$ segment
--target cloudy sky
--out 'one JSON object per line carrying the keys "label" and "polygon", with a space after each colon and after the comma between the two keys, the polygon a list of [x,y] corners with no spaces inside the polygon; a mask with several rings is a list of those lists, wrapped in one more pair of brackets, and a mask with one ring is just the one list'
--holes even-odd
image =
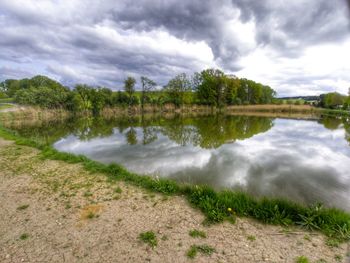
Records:
{"label": "cloudy sky", "polygon": [[172,76],[182,72],[191,73],[211,67],[216,67],[240,77],[246,77],[269,85],[278,91],[278,96],[291,95],[309,95],[332,91],[346,93],[350,85],[350,16],[348,0],[209,0],[140,0],[136,1],[118,0],[98,1],[92,0],[0,0],[0,79],[30,77],[37,74],[45,74],[71,86],[77,83],[85,83],[105,86],[117,90],[126,76],[131,75],[137,78],[144,75],[156,80],[158,84],[165,85]]}

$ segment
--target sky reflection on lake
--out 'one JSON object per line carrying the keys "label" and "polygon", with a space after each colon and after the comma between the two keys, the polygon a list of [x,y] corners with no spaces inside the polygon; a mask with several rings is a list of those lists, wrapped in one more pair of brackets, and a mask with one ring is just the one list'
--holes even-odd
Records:
{"label": "sky reflection on lake", "polygon": [[152,126],[153,136],[149,143],[143,144],[145,129],[140,127],[130,127],[121,131],[115,128],[110,136],[92,138],[88,140],[81,140],[75,135],[70,135],[58,141],[53,145],[59,150],[79,154],[83,154],[92,159],[106,163],[117,162],[137,173],[152,174],[174,179],[178,181],[199,184],[208,184],[219,189],[224,188],[241,189],[257,196],[271,196],[284,197],[299,202],[310,204],[318,201],[330,206],[336,206],[350,211],[350,151],[349,142],[345,140],[345,130],[341,124],[332,130],[315,121],[280,119],[274,119],[268,129],[258,133],[250,135],[245,139],[228,140],[217,147],[202,147],[203,143],[194,143],[204,139],[200,135],[197,139],[198,129],[194,126],[188,125],[183,127],[182,132],[186,132],[187,143],[179,144],[179,141],[169,139],[169,132],[165,132],[161,126]]}

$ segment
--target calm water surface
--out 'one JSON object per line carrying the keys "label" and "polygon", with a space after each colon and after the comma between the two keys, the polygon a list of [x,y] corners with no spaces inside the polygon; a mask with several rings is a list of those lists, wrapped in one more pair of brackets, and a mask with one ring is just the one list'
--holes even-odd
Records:
{"label": "calm water surface", "polygon": [[302,120],[239,116],[213,116],[209,117],[164,119],[160,118],[143,119],[139,118],[108,120],[95,119],[79,120],[72,120],[63,124],[59,123],[50,124],[44,127],[19,128],[20,133],[44,139],[61,151],[85,155],[90,158],[105,163],[118,163],[135,172],[143,174],[149,174],[195,184],[207,184],[219,189],[226,188],[243,190],[257,196],[281,197],[307,204],[321,202],[328,206],[334,206],[350,211],[350,125],[348,119],[322,118],[318,120]]}

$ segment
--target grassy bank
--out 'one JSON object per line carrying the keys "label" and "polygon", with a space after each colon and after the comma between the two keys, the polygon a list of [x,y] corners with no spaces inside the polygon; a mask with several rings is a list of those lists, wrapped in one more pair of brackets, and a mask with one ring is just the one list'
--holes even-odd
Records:
{"label": "grassy bank", "polygon": [[337,116],[350,116],[350,111],[343,110],[329,109],[325,109],[321,108],[323,109],[319,109],[319,112],[323,115],[332,116],[336,117]]}
{"label": "grassy bank", "polygon": [[130,172],[121,166],[116,164],[105,165],[82,156],[59,152],[50,146],[43,144],[18,136],[13,132],[0,126],[0,136],[6,139],[15,141],[18,145],[24,145],[34,147],[40,149],[42,158],[56,160],[60,160],[70,163],[81,163],[85,169],[91,172],[105,173],[112,180],[121,180],[154,192],[162,193],[168,195],[184,195],[191,204],[202,211],[206,216],[206,223],[212,223],[228,220],[234,223],[236,216],[244,216],[254,218],[262,222],[270,224],[291,225],[297,225],[312,230],[318,230],[330,237],[343,241],[350,240],[350,215],[337,209],[330,209],[317,205],[311,207],[307,207],[284,200],[276,199],[256,199],[244,193],[229,191],[222,191],[218,192],[206,186],[196,186],[179,184],[173,181],[164,179],[158,179],[147,176],[141,176]]}
{"label": "grassy bank", "polygon": [[259,105],[247,105],[229,106],[225,109],[229,112],[263,112],[284,113],[310,113],[317,112],[317,108],[314,107],[309,105],[293,105],[283,104],[279,105],[273,104],[263,104]]}
{"label": "grassy bank", "polygon": [[8,109],[14,107],[12,104],[4,103],[0,103],[0,110]]}
{"label": "grassy bank", "polygon": [[65,119],[72,115],[72,113],[68,111],[61,109],[44,109],[36,107],[18,106],[15,111],[4,112],[0,112],[0,121],[3,122],[15,122],[40,121],[44,121],[58,119]]}
{"label": "grassy bank", "polygon": [[[303,113],[308,114],[317,114],[319,111],[319,109],[309,105],[278,105],[272,104],[250,105],[241,105],[227,106],[222,108],[218,108],[206,105],[184,105],[177,107],[172,104],[166,104],[162,106],[150,105],[145,105],[144,109],[144,113],[181,113],[204,114],[223,113],[228,114],[233,113],[266,113],[293,114],[291,113],[299,114]],[[141,106],[133,106],[131,107],[119,107],[105,108],[101,111],[101,115],[105,116],[119,114],[141,114]]]}
{"label": "grassy bank", "polygon": [[[206,105],[183,105],[179,107],[176,107],[172,104],[166,104],[162,106],[152,105],[146,104],[142,113],[141,106],[119,107],[105,107],[100,111],[99,115],[108,118],[122,115],[128,116],[146,114],[160,114],[165,115],[182,114],[192,116],[199,116],[215,114],[221,114],[234,115],[241,114],[252,115],[257,114],[263,116],[285,117],[292,116],[301,117],[299,116],[318,117],[321,115],[338,116],[349,116],[350,112],[348,111],[319,108],[308,105],[289,105],[285,104],[279,105],[272,104],[250,105],[237,105],[220,108],[213,107]],[[9,120],[30,119],[45,119],[66,117],[67,115],[88,116],[92,116],[92,112],[73,112],[62,109],[46,109],[38,107],[26,106],[19,106],[17,110],[7,114],[0,114],[0,120],[9,119]]]}
{"label": "grassy bank", "polygon": [[0,103],[10,103],[14,102],[14,99],[12,98],[0,98]]}

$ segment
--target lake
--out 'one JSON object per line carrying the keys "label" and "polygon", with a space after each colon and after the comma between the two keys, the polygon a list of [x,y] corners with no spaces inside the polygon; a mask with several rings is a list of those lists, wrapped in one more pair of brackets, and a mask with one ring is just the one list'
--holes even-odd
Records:
{"label": "lake", "polygon": [[217,115],[193,118],[177,116],[171,118],[156,116],[107,119],[97,118],[73,119],[63,122],[52,122],[26,126],[14,127],[21,135],[41,140],[53,145],[58,150],[83,155],[103,163],[117,163],[136,173],[162,177],[193,184],[206,184],[218,189],[231,189],[244,191],[258,197],[264,196],[285,198],[299,203],[310,204],[320,202],[329,207],[337,207],[350,212],[350,121],[347,117],[341,118],[322,117],[316,120],[289,119],[248,116],[228,116]]}

